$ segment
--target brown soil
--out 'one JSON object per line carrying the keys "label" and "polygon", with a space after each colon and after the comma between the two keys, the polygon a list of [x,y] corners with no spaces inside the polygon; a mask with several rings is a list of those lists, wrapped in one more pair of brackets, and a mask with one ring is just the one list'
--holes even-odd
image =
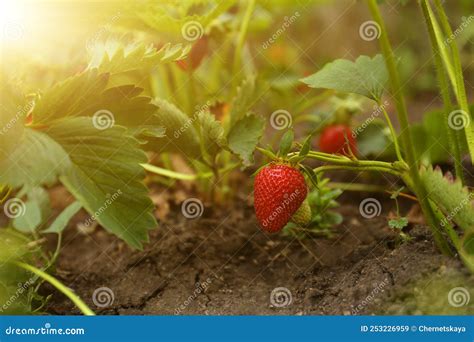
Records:
{"label": "brown soil", "polygon": [[[216,210],[206,207],[203,216],[194,220],[185,219],[178,206],[172,206],[167,220],[151,233],[150,242],[143,251],[132,251],[121,242],[100,228],[91,233],[77,233],[76,224],[88,216],[79,217],[66,232],[64,244],[57,266],[57,276],[77,293],[99,314],[224,314],[369,314],[377,312],[392,300],[389,296],[415,281],[444,268],[463,269],[458,259],[445,257],[437,251],[427,228],[421,225],[410,225],[409,235],[413,237],[409,242],[398,244],[396,234],[388,227],[386,214],[392,203],[383,203],[384,210],[381,216],[371,219],[365,219],[359,215],[358,206],[363,194],[347,194],[339,211],[345,218],[332,238],[317,238],[300,241],[282,234],[268,235],[258,229],[251,205],[244,200],[235,202],[240,206],[224,210]],[[78,314],[78,310],[62,295],[46,285],[43,291],[55,293],[46,310],[53,314]],[[102,286],[113,290],[114,302],[105,308],[98,308],[92,301],[94,291]],[[270,300],[271,292],[278,287],[285,287],[291,292],[292,302],[284,307],[276,307]]]}

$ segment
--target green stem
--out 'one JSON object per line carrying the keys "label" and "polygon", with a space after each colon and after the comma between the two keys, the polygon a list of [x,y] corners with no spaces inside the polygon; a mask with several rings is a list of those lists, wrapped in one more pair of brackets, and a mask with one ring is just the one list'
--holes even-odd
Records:
{"label": "green stem", "polygon": [[449,83],[443,67],[443,61],[440,52],[441,47],[439,45],[435,33],[427,2],[428,1],[424,0],[421,3],[422,10],[430,37],[433,53],[435,60],[435,64],[438,82],[444,105],[444,114],[445,130],[447,134],[450,151],[454,158],[455,172],[457,177],[465,184],[464,174],[462,164],[462,158],[460,145],[454,130],[450,128],[448,124],[449,120],[449,114],[454,109],[449,91]]}
{"label": "green stem", "polygon": [[[177,172],[149,164],[140,164],[144,169],[150,172],[163,176],[174,179],[190,181],[200,179],[205,179],[210,178],[214,176],[214,172],[213,171],[197,174],[188,174]],[[240,165],[240,163],[236,163],[228,166],[219,170],[220,174],[229,172],[234,169]]]}
{"label": "green stem", "polygon": [[385,118],[388,126],[389,126],[390,131],[394,144],[394,146],[397,158],[399,161],[405,163],[405,162],[402,156],[401,151],[399,146],[398,137],[392,123],[390,118],[384,106],[378,101],[379,108],[381,108]]}
{"label": "green stem", "polygon": [[56,261],[59,255],[61,249],[62,243],[62,232],[59,232],[58,235],[57,241],[56,248],[52,257],[48,265],[48,268],[52,266]]}
{"label": "green stem", "polygon": [[310,151],[306,157],[316,159],[321,161],[343,166],[368,167],[375,167],[392,170],[398,172],[406,171],[407,169],[404,165],[398,162],[394,162],[392,163],[380,161],[366,160],[350,159],[349,157],[333,155],[321,152]]}
{"label": "green stem", "polygon": [[237,76],[240,72],[242,50],[244,45],[251,17],[255,7],[256,0],[250,0],[246,9],[242,23],[239,30],[239,34],[234,54],[233,65],[233,72],[232,76],[233,78],[233,82],[232,90],[234,94],[238,86],[239,79]]}
{"label": "green stem", "polygon": [[346,165],[324,165],[326,166],[321,166],[314,169],[314,171],[316,174],[328,171],[337,170],[341,170],[364,171],[373,171],[389,173],[400,177],[402,175],[401,172],[393,169],[371,166],[362,166],[352,165],[354,166]]}
{"label": "green stem", "polygon": [[188,81],[188,85],[189,87],[188,92],[189,100],[188,98],[189,104],[188,115],[192,116],[194,113],[196,109],[195,110],[196,98],[196,92],[195,77],[193,68],[190,66],[187,71]]}
{"label": "green stem", "polygon": [[[461,110],[472,119],[466,93],[462,67],[460,59],[459,50],[455,39],[449,39],[448,42],[450,46],[452,58],[454,66],[455,84],[455,92],[457,100]],[[435,5],[440,17],[441,24],[446,34],[449,38],[454,36],[446,14],[440,0],[435,0]],[[471,158],[471,163],[474,163],[474,126],[472,123],[465,126],[464,130],[468,144],[468,147]]]}
{"label": "green stem", "polygon": [[388,71],[392,90],[396,105],[398,117],[400,123],[401,131],[400,135],[405,153],[410,169],[409,173],[414,192],[418,198],[422,209],[425,215],[439,249],[446,254],[451,254],[449,246],[439,230],[438,221],[428,200],[426,190],[422,184],[419,172],[419,168],[409,127],[408,114],[404,98],[400,78],[396,66],[395,59],[387,33],[387,31],[379,9],[376,0],[368,0],[369,8],[374,19],[378,24],[381,29],[381,33],[379,41]]}
{"label": "green stem", "polygon": [[[452,85],[457,97],[457,92],[455,70],[453,65],[452,56],[448,48],[445,43],[446,41],[443,36],[442,30],[441,30],[433,12],[430,3],[425,3],[427,12],[426,14],[433,29],[434,37],[439,47],[439,53],[445,66],[446,71],[448,75],[449,80]],[[423,4],[424,0],[422,0]]]}
{"label": "green stem", "polygon": [[218,182],[219,184],[221,174],[218,165],[218,156],[216,156],[213,161],[212,166],[212,172],[213,176],[211,180],[212,184],[211,185],[211,192],[210,196],[213,203],[216,203],[217,200],[216,195],[217,197]]}
{"label": "green stem", "polygon": [[387,187],[385,186],[381,186],[369,184],[353,183],[329,182],[331,183],[327,183],[327,187],[334,189],[340,189],[345,191],[368,192],[383,192],[387,191]]}
{"label": "green stem", "polygon": [[21,262],[14,262],[17,266],[26,270],[40,277],[51,284],[58,290],[70,299],[80,310],[84,315],[90,316],[94,316],[95,314],[73,291],[64,285],[59,281],[55,278],[39,269],[31,265]]}

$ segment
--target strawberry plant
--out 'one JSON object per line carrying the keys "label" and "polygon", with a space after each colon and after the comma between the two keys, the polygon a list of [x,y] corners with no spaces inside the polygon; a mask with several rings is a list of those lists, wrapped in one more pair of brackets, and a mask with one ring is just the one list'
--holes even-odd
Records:
{"label": "strawberry plant", "polygon": [[[307,32],[317,22],[314,32],[326,32],[329,27],[313,9],[320,1],[297,3],[286,0],[266,3],[254,0],[204,1],[142,1],[84,2],[79,5],[57,4],[58,13],[64,8],[81,23],[63,24],[82,34],[63,33],[70,46],[59,49],[54,38],[42,40],[40,49],[18,53],[14,42],[1,53],[0,76],[0,314],[51,313],[47,305],[58,295],[67,297],[81,313],[94,316],[94,312],[77,293],[72,275],[87,257],[98,263],[103,253],[116,262],[120,281],[128,281],[127,273],[145,260],[156,267],[157,273],[144,268],[149,281],[141,283],[146,302],[163,288],[148,288],[156,274],[178,266],[169,262],[195,255],[201,245],[217,257],[209,265],[225,264],[224,270],[232,271],[222,258],[233,251],[249,253],[232,259],[237,263],[261,265],[262,251],[270,256],[271,264],[281,257],[298,256],[291,243],[296,239],[322,267],[332,267],[345,252],[325,263],[325,255],[342,246],[355,255],[359,246],[344,246],[349,239],[338,239],[345,233],[356,235],[358,230],[374,236],[357,217],[346,217],[347,208],[358,208],[342,191],[383,194],[393,207],[384,224],[397,249],[416,242],[413,224],[426,222],[441,253],[457,256],[474,272],[474,221],[469,173],[474,155],[474,135],[468,83],[463,77],[469,70],[469,35],[451,26],[441,0],[420,0],[416,13],[426,25],[426,43],[430,45],[433,73],[412,80],[411,75],[423,61],[407,46],[394,48],[379,7],[386,1],[366,0],[377,34],[380,53],[333,60],[335,53],[350,57],[355,48],[341,42],[347,35],[328,36],[334,49],[328,49],[324,36]],[[436,79],[443,108],[420,114],[407,103],[435,91]],[[415,222],[402,199],[409,198],[422,213]],[[183,207],[190,199],[199,202],[197,215],[185,213]],[[88,286],[106,280],[92,271],[82,282]],[[317,254],[302,241],[326,245],[322,254]],[[46,43],[54,45],[54,61],[42,55]],[[145,302],[125,304],[121,310],[149,308]],[[414,29],[412,24],[400,30],[402,37]],[[281,242],[289,246],[271,255]],[[70,250],[92,252],[72,256]],[[87,287],[77,292],[82,295],[93,291]],[[240,237],[252,248],[241,248]],[[201,270],[193,279],[200,285]],[[377,175],[387,175],[391,185]],[[241,267],[243,271],[253,272],[252,267]],[[88,32],[100,22],[97,32]],[[78,260],[71,268],[67,260]],[[216,270],[216,284],[222,278]]]}
{"label": "strawberry plant", "polygon": [[[394,55],[378,5],[375,0],[368,0],[368,5],[374,20],[380,28],[380,46],[383,54],[372,57],[361,56],[354,61],[342,59],[329,63],[316,73],[306,77],[302,81],[312,88],[320,88],[361,95],[375,102],[385,118],[387,126],[391,134],[396,160],[391,162],[358,159],[352,151],[356,149],[354,139],[349,129],[343,126],[329,126],[322,132],[319,146],[322,152],[309,150],[305,143],[299,152],[292,152],[282,156],[290,161],[301,163],[308,159],[317,159],[325,164],[314,169],[304,166],[308,179],[314,180],[323,172],[334,170],[370,171],[389,173],[400,177],[406,185],[417,197],[438,246],[444,253],[453,254],[453,247],[469,268],[474,271],[474,259],[472,253],[472,223],[462,220],[463,211],[473,213],[468,190],[462,187],[464,177],[461,167],[461,145],[448,124],[449,118],[445,116],[443,130],[449,139],[456,167],[456,173],[459,182],[457,187],[452,186],[447,190],[448,186],[442,177],[433,177],[430,168],[416,152],[401,83]],[[450,113],[455,108],[470,118],[470,111],[467,101],[462,72],[459,67],[459,53],[452,39],[449,46],[442,43],[452,32],[440,1],[435,1],[437,17],[431,7],[430,1],[421,1],[421,6],[430,34],[441,89],[445,105],[444,113]],[[382,101],[386,83],[390,84],[391,94],[395,101],[401,131],[398,135]],[[277,214],[275,210],[265,214],[266,217],[275,216],[282,221],[277,226],[282,226],[297,209],[293,208],[290,212]],[[474,147],[471,137],[472,133],[472,125],[466,124],[464,128],[467,149],[471,153]],[[262,200],[259,195],[256,199],[257,217],[261,207],[275,208],[279,205],[271,202],[261,204]],[[402,220],[392,221],[391,226],[402,228]],[[453,228],[453,223],[463,229],[462,236]],[[268,156],[273,157],[271,151],[261,150]],[[463,210],[455,210],[456,206],[462,206]],[[450,88],[456,102],[453,104]],[[445,196],[451,192],[453,196]],[[458,218],[454,221],[452,215]],[[298,203],[303,201],[300,197]]]}
{"label": "strawberry plant", "polygon": [[[174,44],[160,42],[152,44],[138,43],[114,33],[88,43],[89,56],[87,66],[75,74],[26,95],[24,91],[35,87],[16,82],[5,69],[0,74],[0,84],[3,104],[0,117],[0,126],[4,128],[0,140],[0,181],[4,206],[10,226],[22,233],[22,238],[40,241],[50,234],[58,235],[56,252],[43,258],[41,270],[22,258],[10,263],[50,282],[74,301],[84,313],[92,313],[82,302],[56,280],[46,273],[54,264],[62,245],[62,233],[68,222],[82,208],[91,215],[86,225],[98,223],[133,248],[141,249],[148,240],[148,231],[158,226],[153,213],[154,208],[144,182],[145,170],[171,179],[199,181],[204,190],[209,189],[211,198],[216,198],[216,189],[223,175],[234,168],[251,165],[253,151],[263,131],[264,125],[263,119],[249,111],[252,99],[247,92],[257,87],[254,77],[242,78],[242,85],[235,83],[224,101],[232,105],[218,119],[211,111],[215,103],[223,98],[204,91],[197,96],[197,70],[209,54],[212,37],[203,36],[205,29],[211,36],[216,29],[215,19],[232,5],[230,1],[199,14],[185,14],[167,27],[149,22],[160,12],[174,9],[166,6],[154,7],[150,2],[146,15],[137,15],[138,7],[124,5],[123,11],[137,20],[125,23],[136,28],[139,22],[148,24],[148,34],[152,37],[163,28],[172,29],[168,32],[170,41],[175,40],[178,31],[182,41]],[[52,214],[48,188],[60,181],[76,200],[69,206],[49,225]],[[254,2],[247,7],[239,37],[239,46],[234,58],[240,60],[250,14],[255,6]],[[193,175],[172,170],[171,156],[178,154],[196,171]],[[184,93],[172,91],[176,81],[184,77],[189,85]],[[150,164],[146,153],[157,154],[164,168]],[[148,75],[151,86],[142,88],[137,85],[144,74]],[[194,11],[187,4],[181,4],[183,13]],[[168,73],[172,76],[165,83],[159,78]],[[32,309],[32,301],[28,299],[28,306]],[[226,39],[234,38],[233,31]],[[211,82],[216,75],[209,74]],[[240,67],[236,61],[235,69]]]}

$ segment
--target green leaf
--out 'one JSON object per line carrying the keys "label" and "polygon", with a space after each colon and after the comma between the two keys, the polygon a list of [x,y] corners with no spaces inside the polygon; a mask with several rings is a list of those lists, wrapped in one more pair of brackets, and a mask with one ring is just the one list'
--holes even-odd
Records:
{"label": "green leaf", "polygon": [[95,128],[90,118],[70,118],[50,126],[48,134],[59,143],[69,155],[72,165],[60,179],[67,188],[91,215],[105,228],[122,239],[134,248],[142,248],[142,243],[148,241],[148,230],[156,227],[156,222],[152,214],[153,205],[148,196],[148,191],[142,182],[145,176],[145,172],[139,164],[147,162],[146,155],[140,150],[138,141],[129,135],[124,127],[114,126],[104,130]]}
{"label": "green leaf", "polygon": [[269,149],[264,149],[257,146],[256,149],[264,155],[271,160],[274,160],[278,157]]}
{"label": "green leaf", "polygon": [[64,230],[71,219],[82,207],[81,203],[77,201],[73,203],[72,203],[61,212],[50,226],[50,227],[43,231],[43,233],[60,233]]}
{"label": "green leaf", "polygon": [[21,215],[13,220],[13,227],[18,230],[25,233],[30,233],[36,230],[36,228],[40,225],[42,221],[41,210],[38,204],[34,201],[30,201],[25,203],[24,208],[24,214]]}
{"label": "green leaf", "polygon": [[390,219],[388,223],[390,228],[401,230],[408,225],[408,219],[405,217],[400,217],[396,219]]}
{"label": "green leaf", "polygon": [[[159,3],[153,0],[143,0],[138,3],[133,2],[128,4],[132,14],[125,20],[121,20],[118,24],[134,30],[138,27],[142,27],[147,31],[153,34],[160,33],[175,35],[179,32],[179,38],[183,39],[183,32],[188,32],[186,35],[190,40],[196,36],[204,34],[208,26],[222,14],[235,4],[236,0],[230,0],[213,2],[193,1],[182,1],[170,3],[165,2]],[[198,14],[195,14],[197,9],[199,9]],[[186,15],[189,13],[193,13],[193,15]],[[187,29],[188,25],[192,27]]]}
{"label": "green leaf", "polygon": [[68,169],[71,165],[69,157],[61,146],[47,135],[41,132],[26,128],[22,137],[16,141],[17,147],[7,155],[2,155],[0,161],[0,183],[7,184],[13,188],[17,188],[23,186],[32,187],[43,184],[53,184],[61,173]]}
{"label": "green leaf", "polygon": [[315,188],[318,188],[319,186],[318,182],[318,178],[316,174],[312,168],[305,165],[302,165],[303,171],[308,177]]}
{"label": "green leaf", "polygon": [[469,268],[474,272],[474,209],[472,199],[474,198],[474,194],[468,191],[468,189],[463,187],[459,179],[454,181],[443,176],[440,170],[434,170],[430,168],[421,173],[423,185],[430,191],[428,195],[430,199],[445,215],[440,222],[443,227],[448,226],[453,222],[457,224],[464,232],[464,236],[461,238],[459,246],[456,246],[459,253]]}
{"label": "green leaf", "polygon": [[309,134],[311,135],[307,136],[300,150],[299,155],[299,156],[304,157],[308,154],[311,148],[311,143],[313,138],[313,134]]}
{"label": "green leaf", "polygon": [[19,140],[23,133],[24,127],[24,119],[32,107],[32,103],[26,102],[19,90],[13,87],[12,83],[0,70],[0,152],[0,161],[10,154],[12,149],[16,148],[18,140]]}
{"label": "green leaf", "polygon": [[204,147],[209,155],[213,158],[222,148],[226,146],[227,142],[224,133],[225,135],[224,129],[219,121],[216,120],[214,115],[208,112],[203,112],[199,114],[199,118],[201,133],[201,137],[203,140]]}
{"label": "green leaf", "polygon": [[22,232],[26,232],[30,233],[33,232],[41,226],[45,221],[49,219],[51,212],[50,200],[47,191],[40,187],[35,187],[30,190],[27,195],[27,200],[24,204],[25,209],[23,214],[13,219],[13,227]]}
{"label": "green leaf", "polygon": [[146,132],[153,132],[154,137],[162,135],[163,131],[158,118],[154,115],[159,109],[151,102],[151,98],[141,95],[144,89],[128,84],[111,87],[109,74],[100,73],[94,69],[69,78],[46,91],[37,103],[33,115],[35,124],[42,124],[47,125],[63,118],[85,116],[94,117],[97,125],[107,127],[114,124],[122,125],[128,127],[134,135]]}
{"label": "green leaf", "polygon": [[285,133],[281,139],[279,150],[279,155],[282,156],[286,156],[290,151],[293,144],[294,138],[294,131],[290,129],[286,132]]}
{"label": "green leaf", "polygon": [[27,246],[30,241],[26,236],[18,232],[11,229],[0,228],[0,265],[2,265],[8,261],[13,260],[17,260],[23,258],[31,252]]}
{"label": "green leaf", "polygon": [[384,87],[388,80],[388,75],[382,55],[377,55],[373,58],[366,56],[361,56],[354,62],[343,59],[339,59],[327,64],[319,71],[312,75],[301,80],[312,88],[319,88],[332,89],[337,91],[362,95],[374,100],[380,99],[384,90]]}
{"label": "green leaf", "polygon": [[158,110],[155,116],[159,121],[161,125],[165,128],[165,137],[157,140],[155,147],[159,152],[171,151],[180,153],[190,158],[199,158],[201,154],[200,144],[198,138],[198,132],[195,127],[199,113],[194,113],[193,117],[189,117],[171,103],[161,99],[155,99],[154,103],[158,106]]}
{"label": "green leaf", "polygon": [[67,79],[55,85],[49,89],[42,95],[41,100],[37,102],[33,115],[33,119],[36,124],[47,124],[55,120],[71,116],[92,116],[96,110],[96,101],[105,90],[109,79],[109,74],[99,74],[97,70],[90,70]]}
{"label": "green leaf", "polygon": [[323,218],[324,222],[331,226],[338,225],[342,223],[343,221],[343,216],[340,214],[336,212],[331,211],[327,211],[326,213],[325,211]]}
{"label": "green leaf", "polygon": [[244,166],[249,166],[253,161],[253,153],[257,145],[259,140],[263,134],[265,121],[252,113],[236,122],[230,131],[227,138],[229,147],[232,152],[236,154],[242,159]]}
{"label": "green leaf", "polygon": [[231,103],[230,112],[229,116],[231,121],[230,126],[232,127],[234,123],[243,118],[247,115],[250,109],[254,106],[256,101],[260,96],[260,92],[257,86],[256,78],[254,76],[250,76],[243,80],[237,91],[237,93]]}
{"label": "green leaf", "polygon": [[422,174],[422,180],[426,188],[429,189],[429,198],[434,201],[448,218],[454,222],[465,231],[474,231],[474,209],[472,204],[473,194],[469,192],[467,188],[464,188],[459,180],[451,181],[444,177],[440,170],[427,169]]}
{"label": "green leaf", "polygon": [[123,42],[113,39],[109,39],[104,42],[98,42],[92,46],[91,53],[91,58],[87,69],[98,69],[100,73],[108,73],[112,74],[123,73],[138,70],[149,70],[161,63],[172,62],[184,58],[191,48],[191,45],[185,46],[178,44],[173,46],[168,43],[159,50],[151,46],[148,47],[143,44],[134,44],[124,46]]}

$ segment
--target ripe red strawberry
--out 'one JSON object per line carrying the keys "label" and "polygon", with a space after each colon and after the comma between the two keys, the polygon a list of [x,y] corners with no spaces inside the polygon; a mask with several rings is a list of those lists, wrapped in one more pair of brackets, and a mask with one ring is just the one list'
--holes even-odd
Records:
{"label": "ripe red strawberry", "polygon": [[308,191],[304,176],[297,168],[284,164],[269,164],[260,170],[255,178],[254,185],[254,205],[257,218],[262,230],[269,232],[278,232],[287,224],[306,198]]}
{"label": "ripe red strawberry", "polygon": [[334,154],[339,153],[348,156],[350,155],[349,148],[355,156],[357,153],[357,148],[356,141],[353,135],[351,130],[348,126],[339,124],[337,125],[331,125],[326,127],[322,132],[319,139],[319,149],[323,152]]}

